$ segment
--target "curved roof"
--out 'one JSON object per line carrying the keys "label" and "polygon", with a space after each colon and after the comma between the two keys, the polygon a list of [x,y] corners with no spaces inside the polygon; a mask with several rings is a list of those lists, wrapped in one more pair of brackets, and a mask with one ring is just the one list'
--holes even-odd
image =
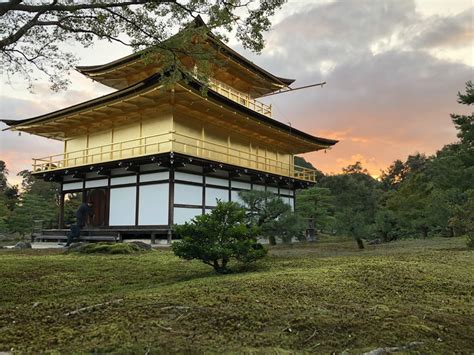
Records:
{"label": "curved roof", "polygon": [[[77,66],[76,70],[85,75],[108,86],[120,89],[133,83],[124,81],[119,79],[120,75],[132,75],[140,79],[138,73],[148,71],[140,76],[143,78],[147,77],[152,73],[148,72],[154,67],[156,72],[158,68],[158,64],[146,64],[141,61],[145,53],[150,51],[150,49],[146,49],[104,64],[88,66]],[[249,60],[228,46],[208,30],[206,31],[207,43],[213,48],[218,51],[238,65],[242,66],[264,81],[272,84],[260,93],[265,94],[281,89],[281,87],[287,87],[295,81],[294,79],[283,78],[272,74]],[[204,27],[206,26],[199,16],[192,24],[195,27]]]}
{"label": "curved roof", "polygon": [[[33,127],[37,127],[60,118],[62,119],[88,110],[94,110],[103,108],[110,104],[121,100],[125,100],[138,95],[143,94],[160,87],[161,79],[162,75],[156,74],[139,83],[122,90],[115,92],[81,103],[68,107],[46,114],[22,120],[0,120],[9,126],[10,129],[28,132]],[[301,139],[307,143],[317,145],[318,148],[312,150],[322,149],[336,144],[339,141],[331,139],[314,136],[266,116],[242,105],[218,93],[210,88],[208,88],[208,98],[220,103],[238,112],[277,130],[293,137]],[[193,77],[188,77],[187,80],[179,83],[182,87],[188,87],[194,90],[198,93],[202,91],[204,85]],[[33,131],[29,133],[36,134]]]}

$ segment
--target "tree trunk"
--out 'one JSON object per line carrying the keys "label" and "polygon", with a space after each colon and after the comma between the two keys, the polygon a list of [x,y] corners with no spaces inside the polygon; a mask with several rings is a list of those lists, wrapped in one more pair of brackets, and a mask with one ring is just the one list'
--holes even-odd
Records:
{"label": "tree trunk", "polygon": [[228,260],[227,259],[223,259],[220,265],[218,260],[214,260],[213,265],[214,269],[217,273],[224,274],[228,273],[229,271],[227,267]]}
{"label": "tree trunk", "polygon": [[269,244],[272,245],[276,245],[276,238],[274,236],[270,236],[269,239]]}
{"label": "tree trunk", "polygon": [[422,235],[423,239],[426,239],[428,236],[428,228],[424,227],[423,229],[422,227]]}
{"label": "tree trunk", "polygon": [[355,238],[358,246],[360,250],[364,249],[364,244],[362,239],[358,237]]}

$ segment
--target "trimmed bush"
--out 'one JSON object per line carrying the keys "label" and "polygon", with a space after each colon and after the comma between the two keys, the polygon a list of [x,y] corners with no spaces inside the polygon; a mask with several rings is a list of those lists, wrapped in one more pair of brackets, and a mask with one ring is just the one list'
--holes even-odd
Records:
{"label": "trimmed bush", "polygon": [[179,226],[175,226],[175,233],[183,240],[174,242],[171,248],[175,255],[188,260],[197,259],[208,265],[212,266],[217,273],[229,273],[228,263],[232,258],[244,264],[252,263],[265,256],[267,251],[261,244],[257,243],[257,237],[259,230],[257,227],[251,226],[245,224],[245,211],[237,204],[233,202],[226,202],[224,203],[219,201],[216,208],[211,211],[211,213],[195,217],[191,222]]}

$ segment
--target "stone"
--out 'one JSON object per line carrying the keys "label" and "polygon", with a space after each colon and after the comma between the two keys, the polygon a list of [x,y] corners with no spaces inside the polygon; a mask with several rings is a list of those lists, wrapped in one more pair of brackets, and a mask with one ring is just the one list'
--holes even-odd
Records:
{"label": "stone", "polygon": [[31,249],[32,247],[31,243],[30,242],[26,242],[20,241],[21,242],[16,243],[14,247],[14,249]]}
{"label": "stone", "polygon": [[137,247],[137,249],[142,250],[151,250],[152,248],[153,247],[149,244],[141,241],[133,241],[129,243]]}

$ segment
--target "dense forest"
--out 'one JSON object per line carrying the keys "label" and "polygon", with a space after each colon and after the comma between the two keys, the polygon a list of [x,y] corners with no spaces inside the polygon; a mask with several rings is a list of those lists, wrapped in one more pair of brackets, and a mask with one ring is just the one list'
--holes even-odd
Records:
{"label": "dense forest", "polygon": [[[388,242],[395,239],[410,237],[417,237],[471,235],[474,231],[474,115],[464,115],[452,114],[451,118],[457,130],[459,141],[444,146],[432,156],[417,153],[409,156],[405,161],[396,160],[383,172],[379,179],[374,179],[362,165],[358,162],[343,169],[342,173],[334,175],[326,175],[319,171],[318,184],[310,189],[300,191],[297,195],[297,213],[302,217],[314,219],[317,232],[339,235],[351,235],[357,240],[359,247],[363,248],[363,239],[375,242]],[[13,233],[26,234],[32,232],[41,220],[43,227],[55,227],[58,219],[58,185],[34,179],[27,170],[19,173],[23,180],[21,186],[11,186],[8,182],[8,171],[4,162],[0,160],[0,233]],[[467,82],[465,94],[458,93],[458,102],[463,105],[472,105],[474,101],[474,88],[472,82]],[[74,197],[67,202],[65,213],[66,221],[73,218],[73,213],[78,203]],[[301,157],[295,159],[298,165],[312,166]]]}
{"label": "dense forest", "polygon": [[[314,218],[317,226],[320,231],[354,236],[359,242],[362,238],[385,242],[404,237],[454,236],[473,233],[474,229],[474,115],[451,114],[451,118],[457,130],[458,142],[446,145],[432,156],[417,153],[408,157],[405,161],[396,160],[384,171],[378,180],[372,178],[359,162],[344,168],[342,174],[334,175],[325,175],[321,173],[316,187],[300,192],[298,210],[304,216]],[[465,94],[458,93],[458,102],[463,105],[472,105],[474,101],[474,88],[472,82],[467,82]]]}

